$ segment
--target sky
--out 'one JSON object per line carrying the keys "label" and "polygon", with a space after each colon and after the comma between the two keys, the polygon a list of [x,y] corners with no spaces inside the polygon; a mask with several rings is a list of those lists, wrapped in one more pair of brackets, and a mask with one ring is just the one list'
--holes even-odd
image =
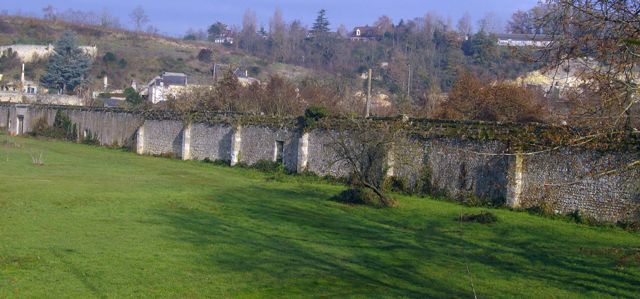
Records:
{"label": "sky", "polygon": [[373,0],[366,1],[344,0],[280,0],[272,1],[250,0],[221,1],[211,0],[175,0],[171,1],[153,0],[27,0],[29,6],[20,1],[0,0],[0,8],[9,12],[42,16],[42,8],[50,4],[58,11],[70,9],[101,12],[105,8],[118,17],[123,25],[131,27],[129,14],[138,5],[143,7],[150,19],[150,24],[158,28],[161,33],[177,36],[184,34],[189,28],[204,29],[217,20],[232,25],[240,25],[245,9],[251,9],[256,13],[259,25],[268,28],[269,20],[276,8],[280,8],[286,21],[301,20],[303,24],[311,26],[319,10],[324,8],[333,30],[342,24],[350,29],[356,26],[371,24],[381,15],[387,15],[396,23],[401,19],[411,19],[423,16],[429,12],[435,12],[445,19],[450,18],[453,24],[467,11],[476,22],[488,13],[494,13],[499,21],[504,24],[515,10],[526,10],[535,5],[539,0],[393,0],[389,1]]}

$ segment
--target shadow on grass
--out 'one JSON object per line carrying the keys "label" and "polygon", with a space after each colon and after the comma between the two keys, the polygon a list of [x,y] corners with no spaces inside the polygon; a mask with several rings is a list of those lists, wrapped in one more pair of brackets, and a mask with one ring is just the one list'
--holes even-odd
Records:
{"label": "shadow on grass", "polygon": [[[520,285],[508,286],[511,278],[536,281],[535,285],[551,285],[555,288],[578,294],[589,292],[616,297],[632,297],[638,294],[640,282],[637,272],[617,271],[608,259],[576,254],[576,248],[583,246],[587,240],[575,239],[532,226],[486,227],[473,229],[487,231],[489,237],[476,237],[467,232],[462,237],[458,225],[451,221],[452,217],[432,219],[413,211],[389,217],[385,210],[371,209],[362,215],[350,212],[348,207],[319,199],[329,199],[329,195],[312,191],[254,187],[241,190],[230,190],[214,200],[203,202],[203,207],[192,209],[180,208],[157,210],[161,224],[170,226],[168,238],[195,245],[194,263],[219,271],[252,272],[266,281],[249,281],[253,289],[276,290],[282,294],[297,294],[321,296],[473,297],[465,270],[465,260],[469,264],[475,279],[491,286],[491,279],[499,279],[503,284],[495,288],[477,290],[484,297],[509,297],[531,293]],[[418,226],[403,224],[403,219],[398,217],[418,217],[425,220]]]}

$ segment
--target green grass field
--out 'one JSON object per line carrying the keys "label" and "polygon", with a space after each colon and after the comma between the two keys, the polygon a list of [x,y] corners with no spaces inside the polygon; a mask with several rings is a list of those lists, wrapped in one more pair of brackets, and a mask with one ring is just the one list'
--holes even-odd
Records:
{"label": "green grass field", "polygon": [[[479,298],[497,298],[640,297],[640,235],[614,228],[592,227],[505,210],[494,210],[500,221],[495,224],[458,223],[454,219],[459,215],[483,210],[436,200],[399,196],[399,208],[383,209],[350,206],[327,200],[344,188],[307,178],[274,176],[250,170],[216,166],[209,164],[139,156],[124,151],[60,142],[0,136],[0,298],[25,297],[214,297],[440,297],[473,298],[472,282]],[[31,153],[43,152],[45,166],[32,165]]]}

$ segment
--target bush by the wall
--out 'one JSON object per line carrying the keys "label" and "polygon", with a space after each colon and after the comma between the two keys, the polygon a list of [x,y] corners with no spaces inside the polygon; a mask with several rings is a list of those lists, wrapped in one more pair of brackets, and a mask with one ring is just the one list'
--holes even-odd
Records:
{"label": "bush by the wall", "polygon": [[323,118],[328,117],[330,114],[327,108],[326,107],[312,106],[305,110],[303,118],[303,124],[305,128],[309,129],[314,128],[319,120]]}
{"label": "bush by the wall", "polygon": [[483,211],[478,214],[464,214],[459,216],[456,220],[460,221],[461,222],[475,222],[483,224],[487,224],[494,223],[498,221],[498,217],[494,214],[490,212],[486,211]]}
{"label": "bush by the wall", "polygon": [[270,173],[284,173],[284,167],[282,163],[274,162],[276,161],[262,160],[258,160],[252,167],[260,171]]}
{"label": "bush by the wall", "polygon": [[348,204],[358,205],[362,205],[381,206],[379,198],[374,192],[368,189],[364,188],[352,188],[346,190],[331,198],[333,200],[337,202]]}
{"label": "bush by the wall", "polygon": [[58,110],[56,114],[53,126],[49,126],[48,122],[46,117],[42,117],[37,119],[31,132],[30,131],[30,135],[37,136],[74,141],[76,140],[77,132],[76,125],[72,123],[69,117],[62,111]]}
{"label": "bush by the wall", "polygon": [[93,134],[90,130],[86,130],[84,135],[82,139],[81,138],[81,143],[89,145],[100,145],[100,142],[95,134]]}

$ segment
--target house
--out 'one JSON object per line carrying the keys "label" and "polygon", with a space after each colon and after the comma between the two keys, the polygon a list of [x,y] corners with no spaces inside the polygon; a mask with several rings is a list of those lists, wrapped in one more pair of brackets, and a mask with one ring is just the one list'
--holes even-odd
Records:
{"label": "house", "polygon": [[377,27],[365,26],[359,26],[354,28],[350,38],[351,41],[361,41],[378,40],[383,37],[383,33],[381,29]]}
{"label": "house", "polygon": [[144,95],[146,94],[149,101],[150,101],[154,104],[167,100],[169,96],[175,96],[188,85],[187,75],[180,73],[164,72],[163,74],[154,78],[147,84],[146,88],[146,92],[140,93]]}
{"label": "house", "polygon": [[214,39],[214,43],[217,44],[233,44],[234,42],[233,32],[231,30],[227,30]]}
{"label": "house", "polygon": [[519,47],[545,47],[550,44],[552,40],[550,36],[541,34],[498,34],[497,36],[498,40],[497,44],[500,46]]}
{"label": "house", "polygon": [[25,94],[37,94],[38,92],[38,84],[31,81],[25,80],[22,84],[22,92]]}

